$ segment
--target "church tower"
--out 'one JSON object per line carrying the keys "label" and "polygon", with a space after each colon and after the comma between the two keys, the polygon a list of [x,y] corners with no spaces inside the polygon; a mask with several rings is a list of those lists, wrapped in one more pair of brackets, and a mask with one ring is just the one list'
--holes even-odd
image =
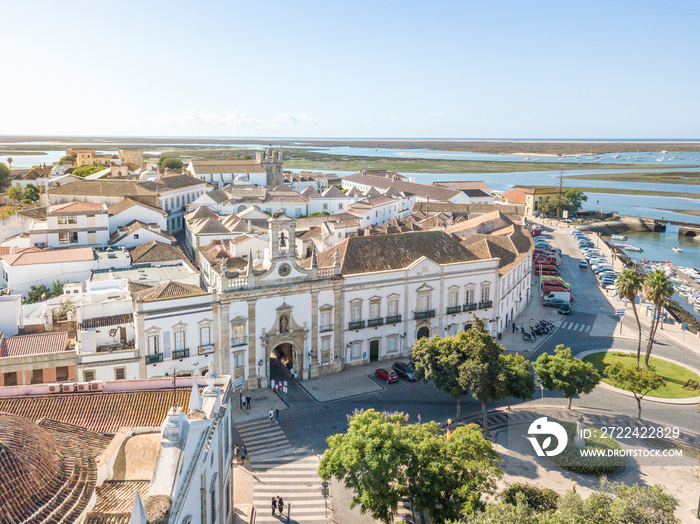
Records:
{"label": "church tower", "polygon": [[282,209],[274,212],[268,220],[270,251],[272,260],[296,257],[295,242],[295,220],[285,215]]}
{"label": "church tower", "polygon": [[282,161],[283,155],[281,151],[280,151],[271,148],[264,151],[256,153],[256,159],[266,171],[267,177],[267,187],[274,187],[283,184],[283,166]]}

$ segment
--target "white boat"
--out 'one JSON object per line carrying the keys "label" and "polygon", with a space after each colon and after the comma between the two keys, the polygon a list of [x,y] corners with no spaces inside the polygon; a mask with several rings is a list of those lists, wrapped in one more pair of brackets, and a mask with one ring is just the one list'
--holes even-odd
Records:
{"label": "white boat", "polygon": [[616,240],[622,241],[626,241],[627,237],[625,235],[621,235],[613,234],[615,235],[611,235],[611,239]]}
{"label": "white boat", "polygon": [[682,249],[676,246],[672,247],[672,250],[677,253],[682,253],[683,251]]}
{"label": "white boat", "polygon": [[621,247],[625,250],[633,252],[643,252],[643,249],[641,248],[629,245],[625,245]]}

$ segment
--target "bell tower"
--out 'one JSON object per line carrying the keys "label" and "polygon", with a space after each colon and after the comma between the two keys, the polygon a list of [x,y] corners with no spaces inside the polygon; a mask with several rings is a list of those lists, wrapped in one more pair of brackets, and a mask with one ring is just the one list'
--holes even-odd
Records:
{"label": "bell tower", "polygon": [[296,257],[295,240],[295,220],[285,215],[282,209],[274,212],[268,220],[269,238],[270,252],[272,260]]}
{"label": "bell tower", "polygon": [[282,184],[284,180],[283,173],[283,166],[282,162],[283,158],[283,154],[281,151],[270,148],[264,151],[256,153],[256,159],[266,171],[267,177],[267,187],[274,187]]}

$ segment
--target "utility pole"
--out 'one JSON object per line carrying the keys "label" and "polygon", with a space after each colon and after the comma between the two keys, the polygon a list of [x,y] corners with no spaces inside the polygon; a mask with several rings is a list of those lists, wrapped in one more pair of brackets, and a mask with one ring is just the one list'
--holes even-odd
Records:
{"label": "utility pole", "polygon": [[560,170],[560,176],[559,191],[558,212],[558,220],[562,219],[561,218],[562,195],[563,174],[563,170]]}

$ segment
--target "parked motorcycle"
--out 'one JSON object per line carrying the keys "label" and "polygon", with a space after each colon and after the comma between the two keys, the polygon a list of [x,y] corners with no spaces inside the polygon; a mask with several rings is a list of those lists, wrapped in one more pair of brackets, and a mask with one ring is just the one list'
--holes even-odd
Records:
{"label": "parked motorcycle", "polygon": [[531,333],[523,332],[522,337],[523,341],[535,342],[537,337],[536,336],[534,333]]}

